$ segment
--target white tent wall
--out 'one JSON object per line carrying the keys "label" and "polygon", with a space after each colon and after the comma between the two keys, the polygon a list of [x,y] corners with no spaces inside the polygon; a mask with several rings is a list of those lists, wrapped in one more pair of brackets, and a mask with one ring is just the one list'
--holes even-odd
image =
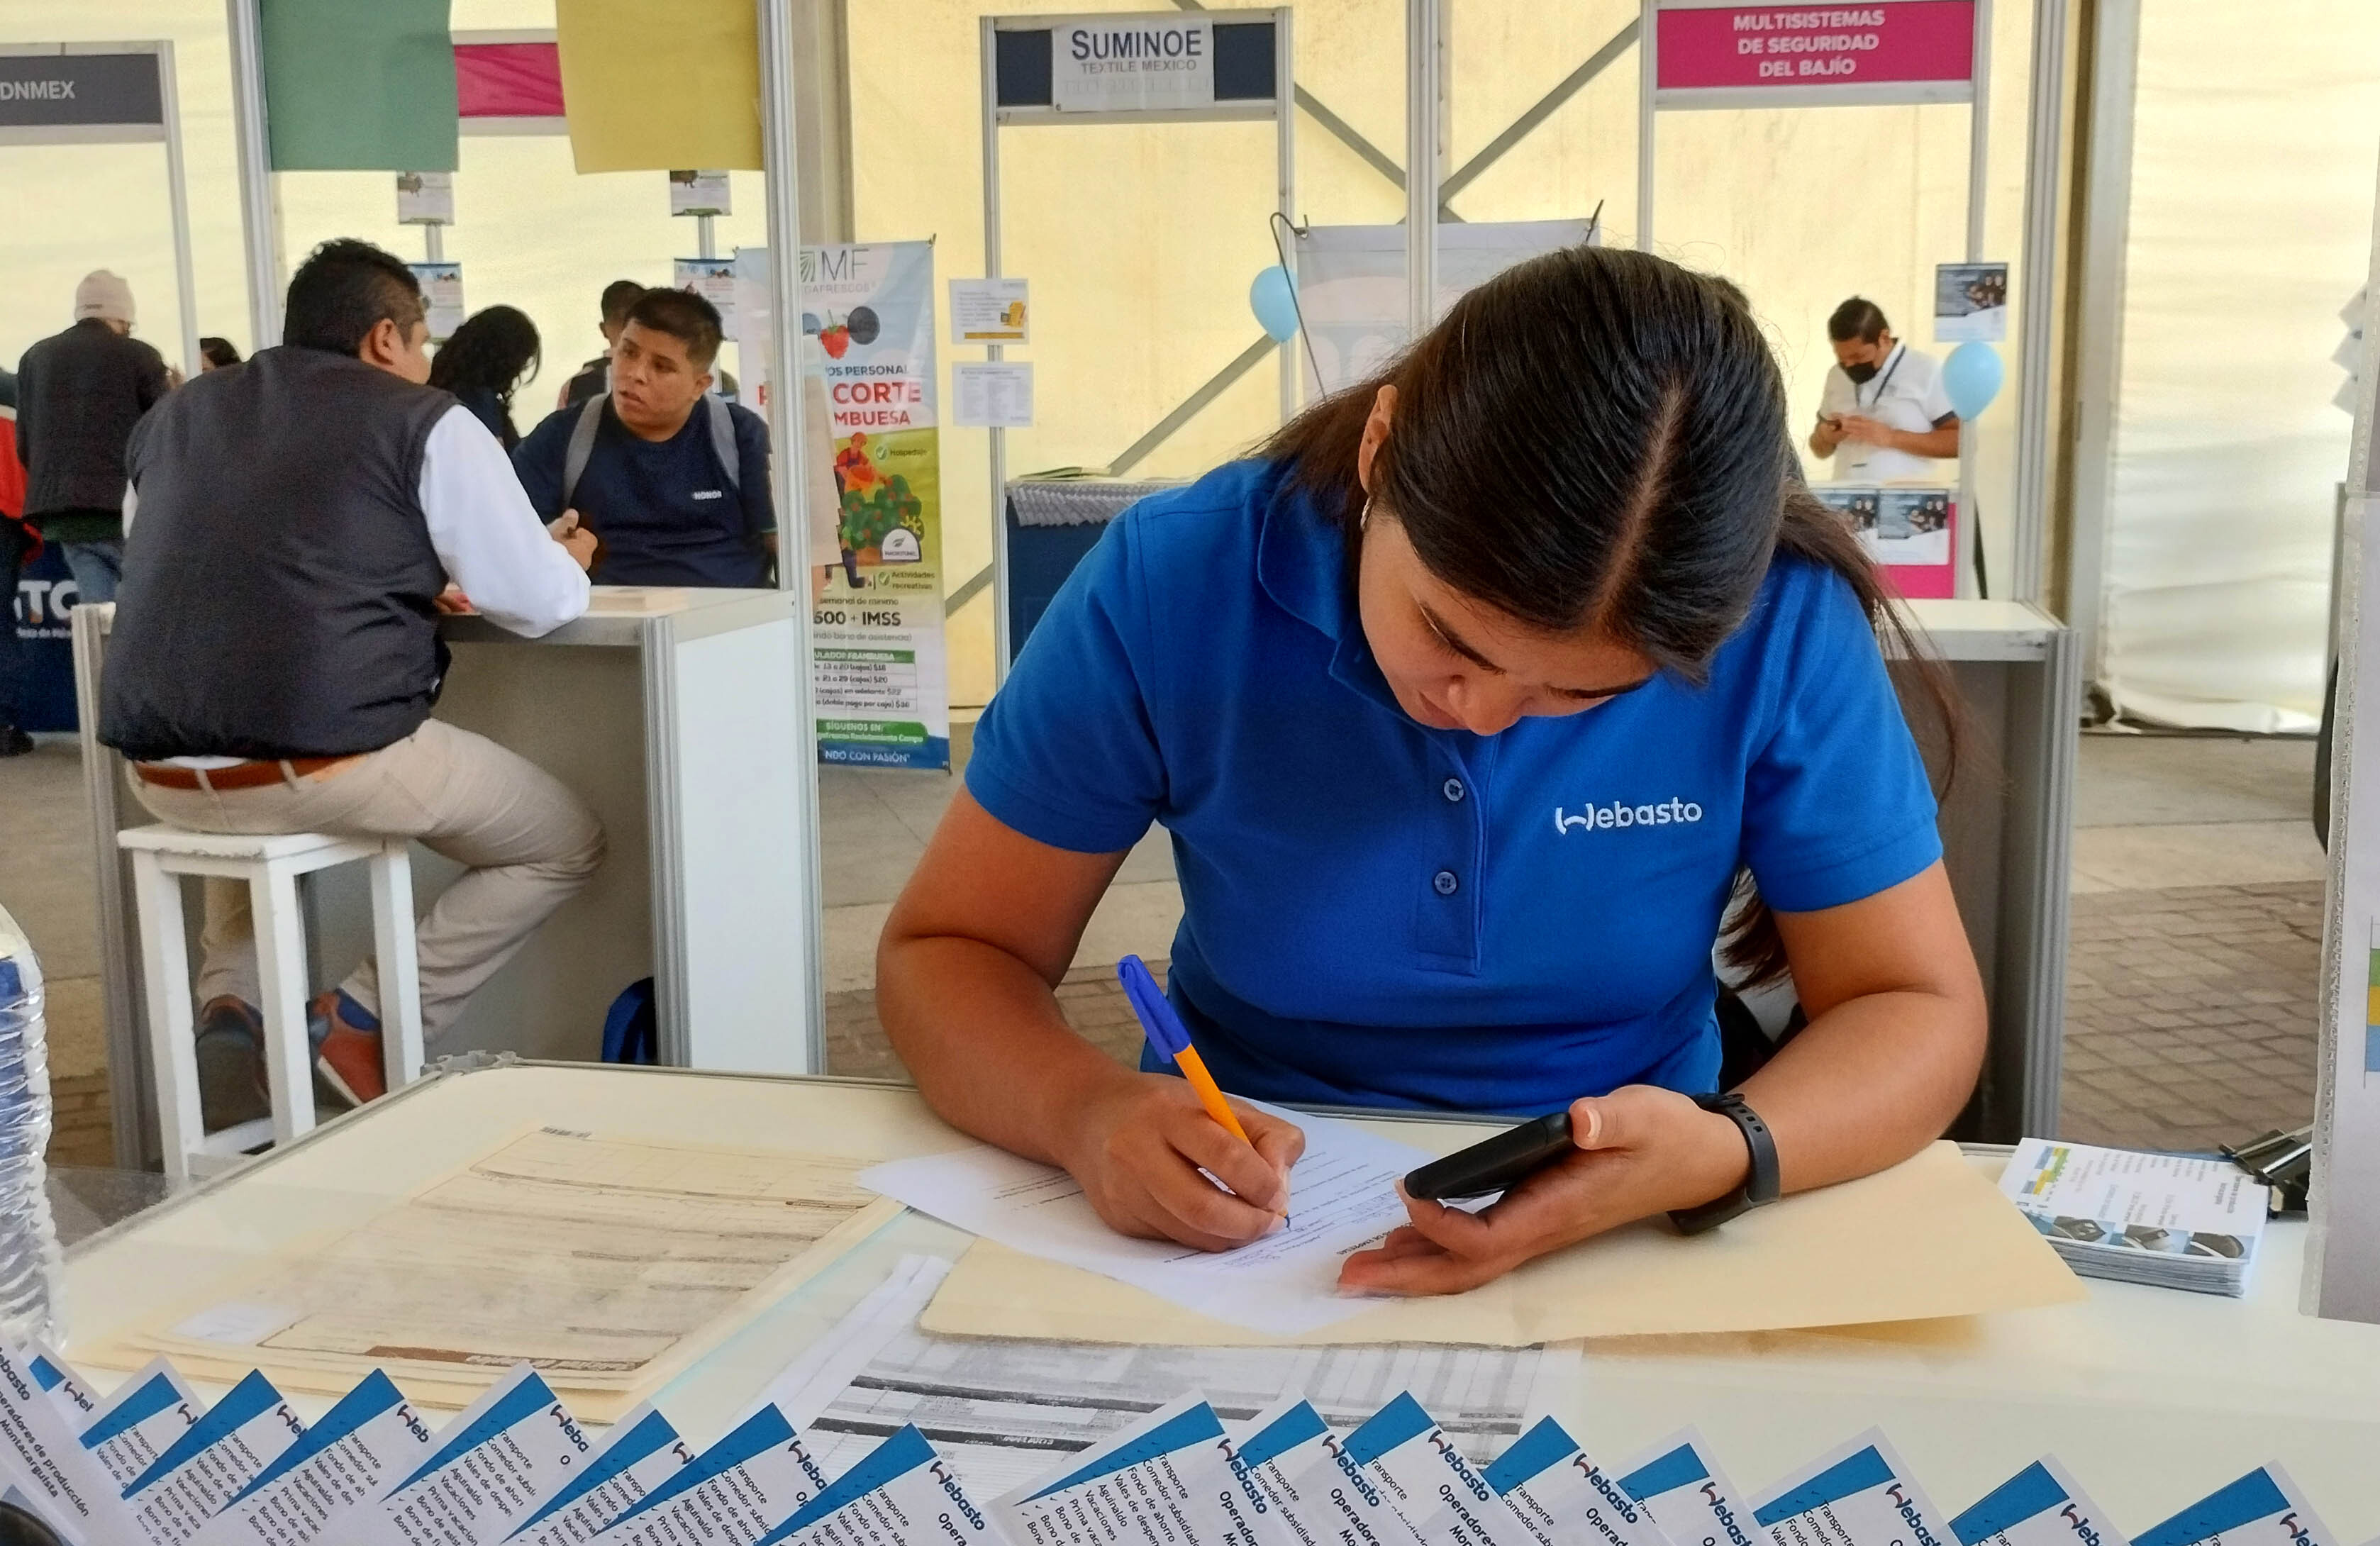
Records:
{"label": "white tent wall", "polygon": [[[74,286],[86,273],[103,266],[127,277],[140,315],[135,335],[153,344],[170,363],[180,364],[181,338],[164,159],[160,145],[144,144],[0,146],[0,368],[13,370],[26,347],[70,323]],[[8,0],[0,6],[0,43],[172,40],[185,148],[200,334],[230,335],[246,347],[247,317],[232,129],[229,65],[222,0],[112,0],[103,8],[82,0]]]}
{"label": "white tent wall", "polygon": [[2350,420],[2331,404],[2343,374],[2330,358],[2345,332],[2337,313],[2363,280],[2380,131],[2380,10],[2364,0],[2307,0],[2247,9],[2225,0],[2158,0],[2141,7],[2135,115],[2097,679],[2120,713],[2152,722],[2254,732],[2301,731],[2313,725],[2322,703],[2335,486],[2345,472]]}

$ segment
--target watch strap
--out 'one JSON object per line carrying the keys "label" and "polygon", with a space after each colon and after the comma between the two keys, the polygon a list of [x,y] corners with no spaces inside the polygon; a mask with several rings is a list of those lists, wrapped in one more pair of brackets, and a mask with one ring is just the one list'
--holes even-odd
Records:
{"label": "watch strap", "polygon": [[1700,1108],[1731,1119],[1743,1137],[1750,1153],[1750,1168],[1745,1183],[1725,1196],[1696,1207],[1673,1211],[1670,1218],[1682,1235],[1703,1233],[1754,1208],[1775,1201],[1781,1193],[1781,1176],[1776,1146],[1769,1129],[1741,1094],[1732,1091],[1693,1097]]}

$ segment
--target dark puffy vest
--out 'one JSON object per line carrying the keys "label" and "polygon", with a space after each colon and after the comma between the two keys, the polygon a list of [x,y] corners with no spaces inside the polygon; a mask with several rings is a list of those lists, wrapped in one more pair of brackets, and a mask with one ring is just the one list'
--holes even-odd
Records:
{"label": "dark puffy vest", "polygon": [[127,457],[137,501],[102,687],[101,740],[139,760],[204,754],[264,759],[347,755],[378,749],[407,736],[429,716],[446,663],[432,602],[447,578],[430,540],[419,493],[425,442],[455,399],[345,356],[285,345],[261,351],[246,364],[200,375],[169,395],[137,427]]}

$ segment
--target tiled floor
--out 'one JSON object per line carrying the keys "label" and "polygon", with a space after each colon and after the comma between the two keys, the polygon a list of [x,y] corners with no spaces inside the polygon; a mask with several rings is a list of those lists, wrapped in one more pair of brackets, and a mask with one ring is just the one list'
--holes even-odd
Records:
{"label": "tiled floor", "polygon": [[[2075,1138],[2157,1146],[2199,1146],[2310,1119],[2323,861],[2305,819],[2313,761],[2308,742],[2093,736],[2084,737],[2078,793],[2065,1131]],[[0,898],[30,930],[50,974],[52,1056],[59,1120],[52,1154],[64,1163],[107,1164],[106,1080],[99,1051],[95,926],[79,774],[70,745],[0,765]],[[820,800],[826,835],[829,1060],[836,1072],[892,1077],[900,1069],[873,1018],[872,952],[886,910],[957,785],[950,776],[825,770]],[[1121,954],[1136,951],[1162,968],[1181,907],[1162,834],[1154,834],[1129,858],[1060,993],[1074,1026],[1123,1060],[1136,1056],[1137,1038],[1111,971]]]}

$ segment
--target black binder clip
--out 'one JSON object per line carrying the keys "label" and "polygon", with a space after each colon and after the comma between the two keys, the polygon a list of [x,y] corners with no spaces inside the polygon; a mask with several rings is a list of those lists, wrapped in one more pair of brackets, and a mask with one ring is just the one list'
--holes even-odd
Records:
{"label": "black binder clip", "polygon": [[2311,1166],[2313,1127],[2309,1125],[2291,1131],[2272,1130],[2245,1145],[2221,1145],[2221,1152],[2270,1191],[2270,1211],[2275,1214],[2306,1211]]}

